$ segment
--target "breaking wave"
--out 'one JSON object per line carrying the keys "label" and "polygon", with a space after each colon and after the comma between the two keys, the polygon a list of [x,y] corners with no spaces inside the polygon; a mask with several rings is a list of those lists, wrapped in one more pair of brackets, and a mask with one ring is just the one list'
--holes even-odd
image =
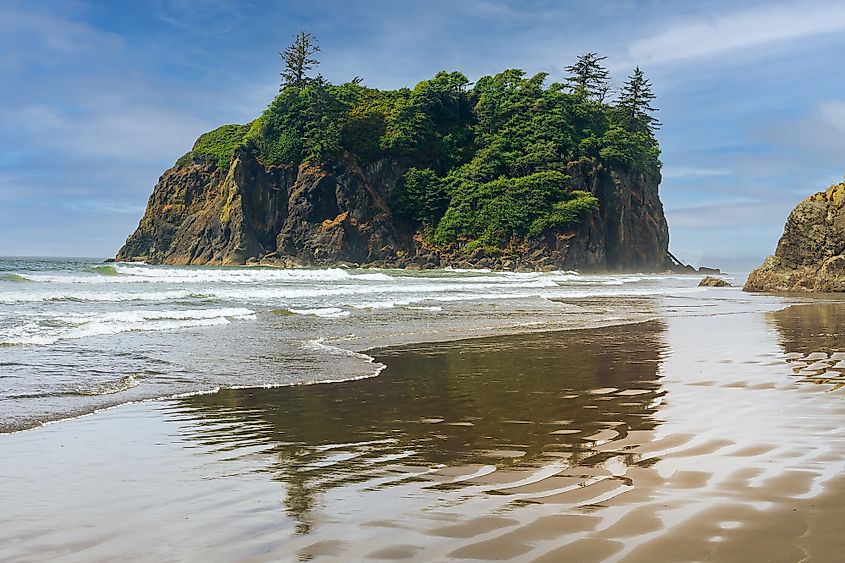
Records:
{"label": "breaking wave", "polygon": [[251,320],[255,318],[254,311],[244,308],[220,308],[216,309],[157,311],[153,310],[86,313],[71,313],[64,315],[33,315],[25,322],[3,332],[0,343],[8,345],[48,345],[63,340],[117,334],[134,331],[162,331],[229,324],[233,320]]}

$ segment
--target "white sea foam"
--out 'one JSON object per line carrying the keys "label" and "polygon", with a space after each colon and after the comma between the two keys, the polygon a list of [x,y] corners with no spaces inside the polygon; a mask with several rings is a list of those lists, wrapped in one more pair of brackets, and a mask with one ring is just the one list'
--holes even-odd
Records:
{"label": "white sea foam", "polygon": [[400,305],[405,305],[410,303],[410,301],[403,302],[399,301],[368,301],[366,302],[354,303],[350,305],[356,309],[368,310],[379,309],[392,309]]}
{"label": "white sea foam", "polygon": [[140,383],[139,379],[134,375],[129,375],[115,380],[93,383],[83,387],[77,387],[74,391],[77,395],[92,396],[98,396],[116,394],[138,386]]}
{"label": "white sea foam", "polygon": [[29,303],[55,301],[104,302],[151,301],[185,300],[190,299],[213,299],[215,294],[198,291],[176,290],[134,292],[128,291],[119,292],[113,291],[103,291],[99,288],[93,288],[80,291],[62,291],[0,292],[0,303]]}
{"label": "white sea foam", "polygon": [[116,274],[107,276],[97,273],[82,274],[78,272],[42,274],[38,273],[20,274],[22,278],[35,282],[46,283],[77,284],[172,283],[228,283],[232,284],[274,282],[297,282],[378,281],[387,282],[395,280],[390,275],[383,273],[352,273],[341,268],[319,269],[238,268],[183,268],[128,265],[115,265]]}
{"label": "white sea foam", "polygon": [[21,345],[25,344],[46,345],[62,340],[117,334],[132,331],[160,331],[212,326],[229,324],[231,320],[248,320],[256,318],[254,311],[244,308],[220,308],[216,309],[154,311],[129,311],[86,313],[71,313],[60,315],[46,313],[30,315],[24,323],[4,331],[0,338],[2,344]]}
{"label": "white sea foam", "polygon": [[347,311],[336,307],[328,307],[324,308],[300,309],[287,309],[292,313],[303,315],[310,315],[325,318],[338,318],[348,316],[351,314]]}
{"label": "white sea foam", "polygon": [[414,310],[425,311],[436,312],[440,312],[444,309],[440,306],[408,306],[407,309]]}
{"label": "white sea foam", "polygon": [[324,338],[319,338],[306,342],[303,346],[304,348],[334,355],[347,356],[361,359],[375,366],[375,371],[371,376],[378,376],[387,366],[376,361],[374,357],[368,355],[363,353],[357,352],[326,343]]}

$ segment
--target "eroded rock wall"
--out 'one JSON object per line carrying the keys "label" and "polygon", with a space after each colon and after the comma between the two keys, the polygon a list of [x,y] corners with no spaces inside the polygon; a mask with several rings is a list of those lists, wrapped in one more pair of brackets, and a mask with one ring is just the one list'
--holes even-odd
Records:
{"label": "eroded rock wall", "polygon": [[157,183],[139,227],[117,254],[117,260],[143,260],[151,263],[235,265],[256,262],[288,266],[351,263],[388,267],[484,267],[514,269],[554,269],[655,271],[667,268],[668,229],[658,193],[659,176],[605,169],[586,162],[574,163],[568,171],[572,189],[589,191],[599,199],[600,212],[583,220],[575,229],[541,233],[512,250],[492,255],[483,251],[468,255],[429,246],[410,226],[391,215],[390,196],[411,163],[385,159],[362,166],[349,156],[329,165],[304,164],[298,167],[263,166],[249,151],[237,151],[228,170],[218,169],[215,164],[197,163],[168,170]]}
{"label": "eroded rock wall", "polygon": [[818,193],[801,202],[790,214],[774,255],[767,258],[762,265],[750,274],[744,287],[745,291],[790,292],[810,291],[815,292],[845,292],[845,182],[830,187],[827,191]]}

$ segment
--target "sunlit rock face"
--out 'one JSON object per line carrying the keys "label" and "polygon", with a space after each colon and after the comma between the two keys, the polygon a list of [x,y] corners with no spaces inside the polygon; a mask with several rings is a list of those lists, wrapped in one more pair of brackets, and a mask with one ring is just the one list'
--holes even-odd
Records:
{"label": "sunlit rock face", "polygon": [[845,182],[830,187],[827,191],[818,193],[801,202],[790,214],[775,254],[767,258],[761,266],[751,273],[744,287],[745,291],[765,291],[786,292],[801,291],[824,292],[845,292]]}
{"label": "sunlit rock face", "polygon": [[498,269],[576,269],[590,271],[661,271],[667,268],[668,228],[658,193],[660,174],[591,166],[578,162],[569,166],[572,189],[591,193],[599,200],[599,211],[571,229],[548,230],[528,238],[519,249],[495,255],[480,251],[465,255],[430,246],[393,214],[388,203],[402,176],[414,163],[397,159],[383,159],[363,166],[350,157],[322,165],[272,166],[263,164],[248,150],[237,151],[227,171],[211,161],[173,167],[161,175],[138,227],[117,254],[117,260],[155,263],[236,265],[255,262],[285,266],[338,264],[343,262],[385,267],[488,267]]}

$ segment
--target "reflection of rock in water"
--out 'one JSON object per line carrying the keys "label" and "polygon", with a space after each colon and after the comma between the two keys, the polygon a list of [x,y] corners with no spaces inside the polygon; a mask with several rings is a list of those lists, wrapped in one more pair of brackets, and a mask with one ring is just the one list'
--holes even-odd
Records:
{"label": "reflection of rock in water", "polygon": [[778,331],[782,348],[788,353],[798,352],[806,354],[812,352],[833,352],[845,350],[845,303],[818,303],[814,304],[794,306],[769,314]]}
{"label": "reflection of rock in water", "polygon": [[189,438],[218,449],[273,450],[276,460],[271,469],[286,486],[285,508],[299,523],[297,532],[308,533],[315,495],[336,487],[377,479],[376,488],[407,481],[417,472],[443,465],[464,468],[480,464],[534,467],[556,460],[584,468],[599,464],[614,456],[629,464],[641,463],[635,456],[612,451],[612,442],[629,437],[629,432],[652,430],[656,423],[652,417],[661,394],[657,373],[665,349],[661,322],[646,323],[593,330],[494,338],[384,350],[374,354],[389,367],[377,378],[349,382],[265,390],[233,390],[181,400],[178,410],[199,421]]}
{"label": "reflection of rock in water", "polygon": [[780,343],[795,374],[802,376],[808,381],[816,383],[832,384],[838,387],[845,385],[845,303],[818,303],[809,305],[797,305],[769,314],[777,329]]}

